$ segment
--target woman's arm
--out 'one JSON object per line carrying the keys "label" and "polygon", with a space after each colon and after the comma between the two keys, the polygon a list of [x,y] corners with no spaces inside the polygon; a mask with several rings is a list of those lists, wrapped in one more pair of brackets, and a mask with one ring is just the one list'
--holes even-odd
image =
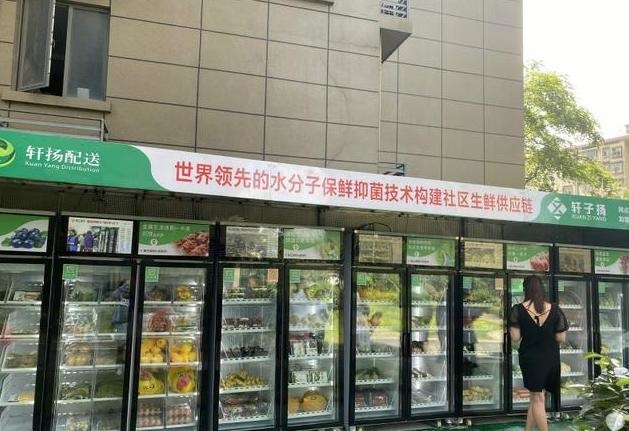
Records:
{"label": "woman's arm", "polygon": [[560,344],[565,342],[566,340],[566,335],[567,331],[565,331],[561,332],[555,333],[555,338],[556,342]]}
{"label": "woman's arm", "polygon": [[521,334],[520,329],[519,327],[511,326],[509,329],[510,337],[512,342],[516,342],[520,340],[521,338]]}

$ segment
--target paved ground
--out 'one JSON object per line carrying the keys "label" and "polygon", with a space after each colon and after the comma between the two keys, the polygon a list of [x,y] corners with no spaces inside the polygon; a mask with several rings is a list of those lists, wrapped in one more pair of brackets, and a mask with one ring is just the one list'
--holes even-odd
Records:
{"label": "paved ground", "polygon": [[[502,423],[486,425],[480,425],[474,426],[467,428],[467,431],[520,431],[524,429],[524,422],[511,422],[507,423]],[[562,422],[554,422],[549,424],[549,431],[575,431],[578,429],[572,422],[568,421]]]}

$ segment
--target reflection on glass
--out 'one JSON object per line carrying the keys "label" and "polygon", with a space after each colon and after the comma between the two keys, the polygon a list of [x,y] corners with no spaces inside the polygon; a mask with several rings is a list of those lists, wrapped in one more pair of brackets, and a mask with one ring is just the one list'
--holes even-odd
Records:
{"label": "reflection on glass", "polygon": [[411,347],[412,353],[411,378],[411,406],[413,414],[418,414],[448,410],[448,392],[449,374],[447,357],[448,347],[447,333],[448,329],[447,294],[450,278],[446,275],[434,275],[412,274],[411,279]]}
{"label": "reflection on glass", "polygon": [[341,297],[341,284],[339,271],[317,270],[301,270],[293,269],[289,271],[290,289],[289,334],[290,352],[289,356],[288,411],[288,425],[309,424],[325,421],[334,421],[338,416],[338,401],[336,397],[338,390],[338,351],[341,332],[339,309]]}
{"label": "reflection on glass", "polygon": [[620,361],[622,364],[623,358],[623,326],[622,317],[624,300],[623,297],[623,282],[604,282],[600,281],[598,285],[599,311],[599,320],[601,340],[601,353],[605,354]]}
{"label": "reflection on glass", "polygon": [[[530,394],[528,390],[524,387],[523,382],[522,373],[519,364],[518,350],[520,342],[512,342],[512,404],[514,410],[527,409],[529,404]],[[511,306],[515,305],[524,301],[524,277],[515,277],[510,280],[510,289],[512,301]],[[549,283],[547,277],[541,277],[544,290],[547,300],[550,298],[549,293]],[[547,410],[551,408],[551,398],[546,395]]]}
{"label": "reflection on glass", "polygon": [[62,328],[58,352],[58,373],[55,394],[55,430],[81,429],[119,430],[121,425],[122,401],[124,390],[125,356],[130,289],[131,269],[127,267],[78,265],[76,278],[63,280],[63,293]]}
{"label": "reflection on glass", "polygon": [[398,273],[357,272],[356,276],[357,306],[356,323],[355,416],[357,420],[398,415],[400,410],[399,373],[401,347],[400,342],[402,326],[401,313],[401,279]]}
{"label": "reflection on glass", "polygon": [[464,276],[463,281],[463,391],[462,395],[464,410],[468,412],[473,411],[497,410],[502,408],[503,390],[503,320],[503,296],[504,292],[503,279],[491,276]]}
{"label": "reflection on glass", "polygon": [[[275,423],[274,410],[275,403],[277,311],[277,293],[278,269],[238,268],[223,268],[223,288],[221,334],[221,352],[219,394],[219,430],[252,429],[271,426]],[[302,344],[304,351],[312,352],[317,346],[306,342]]]}
{"label": "reflection on glass", "polygon": [[140,350],[140,367],[136,429],[178,429],[184,427],[188,430],[198,430],[199,374],[201,365],[200,346],[201,311],[205,290],[206,270],[197,268],[171,268],[164,267],[147,271],[144,292],[144,311],[142,323],[142,334]]}
{"label": "reflection on glass", "polygon": [[38,357],[38,344],[40,324],[41,302],[44,274],[44,265],[0,264],[0,356],[2,363],[0,370],[0,429],[12,431],[28,428],[33,421],[33,408]]}
{"label": "reflection on glass", "polygon": [[589,324],[586,311],[587,297],[587,282],[583,280],[558,280],[558,297],[560,306],[567,318],[569,325],[566,341],[561,347],[560,353],[561,367],[561,407],[573,407],[578,406],[583,402],[578,396],[578,390],[570,385],[588,383],[588,361],[583,360],[583,354],[588,348],[588,332]]}

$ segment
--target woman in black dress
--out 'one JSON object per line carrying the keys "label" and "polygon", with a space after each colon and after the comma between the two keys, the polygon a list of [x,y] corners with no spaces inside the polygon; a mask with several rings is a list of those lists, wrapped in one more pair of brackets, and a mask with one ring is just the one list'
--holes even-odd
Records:
{"label": "woman in black dress", "polygon": [[530,391],[530,400],[526,423],[526,431],[530,431],[536,425],[540,431],[548,431],[545,407],[545,391],[556,393],[560,386],[560,363],[559,344],[565,342],[568,323],[566,318],[558,305],[547,302],[545,297],[543,285],[541,279],[536,276],[529,276],[524,281],[524,289],[525,297],[522,303],[514,305],[511,311],[509,321],[511,341],[521,341],[519,348],[519,362],[523,377],[524,387]]}

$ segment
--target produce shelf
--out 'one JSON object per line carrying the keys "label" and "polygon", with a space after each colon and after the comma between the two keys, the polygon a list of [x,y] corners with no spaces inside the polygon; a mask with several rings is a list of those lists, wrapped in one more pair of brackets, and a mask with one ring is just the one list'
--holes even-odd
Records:
{"label": "produce shelf", "polygon": [[582,354],[585,352],[581,349],[561,349],[560,352],[562,354]]}
{"label": "produce shelf", "polygon": [[358,300],[356,305],[363,306],[375,306],[379,305],[392,306],[398,306],[400,305],[399,301],[387,301],[367,300]]}
{"label": "produce shelf", "polygon": [[445,407],[447,406],[446,402],[442,401],[438,401],[436,402],[417,403],[413,403],[411,406],[412,409],[425,409],[430,408]]}
{"label": "produce shelf", "polygon": [[392,379],[376,379],[372,380],[356,380],[355,383],[356,386],[364,386],[379,385],[383,385],[392,384],[396,382]]}
{"label": "produce shelf", "polygon": [[259,392],[267,391],[271,390],[270,385],[265,385],[263,386],[238,387],[224,389],[220,389],[218,393],[222,395],[225,394],[233,394],[240,393]]}
{"label": "produce shelf", "polygon": [[183,301],[144,301],[144,305],[147,306],[156,306],[160,307],[169,306],[184,306],[197,305],[201,305],[204,303],[201,301],[191,301],[187,302]]}
{"label": "produce shelf", "polygon": [[336,302],[330,299],[290,299],[290,305],[332,305]]}
{"label": "produce shelf", "polygon": [[233,329],[222,329],[221,333],[223,334],[227,334],[231,335],[236,334],[259,333],[266,333],[275,331],[271,328],[267,327],[260,327],[258,328],[245,328],[241,329],[237,328]]}
{"label": "produce shelf", "polygon": [[617,306],[611,307],[599,306],[599,310],[606,311],[621,311],[621,307]]}
{"label": "produce shelf", "polygon": [[493,380],[495,377],[491,375],[479,375],[477,376],[464,376],[463,379],[465,381],[476,381],[489,380]]}
{"label": "produce shelf", "polygon": [[272,358],[269,356],[263,356],[261,357],[239,358],[231,358],[221,359],[221,364],[239,364],[244,363],[265,362],[270,361]]}
{"label": "produce shelf", "polygon": [[287,415],[289,419],[295,419],[312,417],[329,416],[333,414],[333,412],[329,410],[324,410],[326,411],[308,412],[301,412]]}
{"label": "produce shelf", "polygon": [[446,356],[446,353],[444,352],[428,352],[426,353],[413,353],[411,356],[414,358],[433,357],[441,357]]}
{"label": "produce shelf", "polygon": [[513,398],[513,400],[512,400],[514,404],[520,404],[527,403],[531,400],[527,398]]}
{"label": "produce shelf", "polygon": [[381,332],[394,332],[396,333],[400,331],[392,327],[382,326],[360,326],[362,327],[357,327],[356,330],[358,332],[375,331],[377,330]]}
{"label": "produce shelf", "polygon": [[444,377],[427,377],[423,378],[412,378],[412,381],[417,383],[436,382],[446,382],[448,378]]}
{"label": "produce shelf", "polygon": [[327,327],[323,326],[308,327],[306,326],[291,326],[289,329],[290,332],[318,332],[325,331]]}
{"label": "produce shelf", "polygon": [[584,372],[576,371],[570,371],[572,372],[563,373],[562,371],[561,376],[562,378],[567,377],[578,377],[585,376]]}
{"label": "produce shelf", "polygon": [[272,417],[268,415],[261,415],[259,416],[243,417],[235,418],[219,419],[219,424],[235,424],[239,423],[258,422],[272,420]]}
{"label": "produce shelf", "polygon": [[579,304],[559,304],[559,305],[562,309],[579,310],[583,309],[583,306]]}
{"label": "produce shelf", "polygon": [[417,306],[422,307],[447,306],[446,305],[448,304],[445,302],[439,302],[433,301],[435,302],[429,301],[412,301],[411,305],[415,307]]}
{"label": "produce shelf", "polygon": [[480,405],[490,405],[494,404],[494,401],[490,399],[491,400],[485,400],[467,401],[463,400],[463,405],[471,406]]}
{"label": "produce shelf", "polygon": [[318,355],[309,355],[297,356],[291,355],[289,356],[289,360],[293,360],[297,361],[302,360],[316,360],[329,359],[333,359],[335,355],[331,354],[322,354]]}
{"label": "produce shelf", "polygon": [[491,303],[480,303],[464,302],[463,304],[464,308],[490,308],[499,307],[499,305],[495,305]]}
{"label": "produce shelf", "polygon": [[357,359],[363,359],[382,358],[397,358],[398,356],[397,354],[393,353],[358,353],[356,356]]}
{"label": "produce shelf", "polygon": [[289,383],[288,386],[289,389],[294,389],[313,388],[331,387],[335,386],[333,382],[326,382],[324,383]]}
{"label": "produce shelf", "polygon": [[242,305],[272,305],[274,302],[270,299],[224,299],[222,304],[227,306]]}
{"label": "produce shelf", "polygon": [[602,332],[622,332],[623,330],[622,328],[610,327],[601,327],[600,330]]}
{"label": "produce shelf", "polygon": [[147,400],[153,399],[176,398],[193,398],[195,397],[199,394],[195,392],[192,393],[180,394],[171,393],[167,394],[142,395],[138,395],[138,399],[142,400],[149,399]]}
{"label": "produce shelf", "polygon": [[390,411],[395,410],[395,407],[391,406],[383,406],[381,407],[363,407],[355,408],[355,412],[371,412]]}
{"label": "produce shelf", "polygon": [[448,328],[444,326],[423,327],[422,327],[414,326],[411,329],[411,331],[446,331]]}

